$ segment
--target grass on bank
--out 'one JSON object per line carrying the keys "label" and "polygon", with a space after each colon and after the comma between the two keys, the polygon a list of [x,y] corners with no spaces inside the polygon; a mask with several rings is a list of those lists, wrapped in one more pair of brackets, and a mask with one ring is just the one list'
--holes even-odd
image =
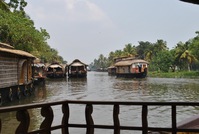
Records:
{"label": "grass on bank", "polygon": [[156,71],[150,72],[149,70],[148,75],[148,77],[152,77],[167,78],[199,78],[199,71],[183,71],[169,72],[162,72]]}

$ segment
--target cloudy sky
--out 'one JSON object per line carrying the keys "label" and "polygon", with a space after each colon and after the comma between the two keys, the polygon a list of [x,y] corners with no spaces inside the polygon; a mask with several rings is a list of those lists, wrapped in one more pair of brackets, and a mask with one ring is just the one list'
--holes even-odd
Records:
{"label": "cloudy sky", "polygon": [[51,37],[48,41],[48,43],[51,47],[56,49],[63,58],[70,63],[76,58],[87,64],[89,64],[101,54],[108,56],[109,52],[124,48],[125,44],[131,43],[137,47],[139,41],[148,41],[154,44],[158,39],[162,39],[166,41],[169,48],[171,49],[180,41],[184,42],[196,36],[195,32],[199,30],[199,5],[197,5],[181,2],[178,0],[27,0],[28,6],[24,9],[34,22],[38,30],[41,27],[47,30]]}

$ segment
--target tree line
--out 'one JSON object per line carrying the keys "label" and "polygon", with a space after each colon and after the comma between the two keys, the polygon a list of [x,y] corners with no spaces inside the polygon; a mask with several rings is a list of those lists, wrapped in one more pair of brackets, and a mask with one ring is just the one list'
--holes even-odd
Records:
{"label": "tree line", "polygon": [[180,41],[175,46],[175,47],[170,50],[169,49],[167,45],[167,42],[161,39],[157,40],[157,42],[153,43],[146,41],[139,41],[137,46],[133,45],[130,43],[126,44],[122,50],[119,50],[111,51],[107,57],[102,54],[100,54],[98,58],[93,61],[90,65],[91,70],[104,70],[108,68],[109,66],[114,65],[114,59],[120,57],[133,57],[141,59],[143,59],[149,62],[149,70],[152,71],[170,72],[169,71],[175,72],[176,70],[187,71],[194,70],[198,70],[199,68],[199,33],[197,30],[196,35],[196,36],[190,39],[184,43]]}
{"label": "tree line", "polygon": [[53,48],[51,48],[47,41],[50,37],[49,33],[45,29],[41,28],[40,29],[36,29],[34,25],[34,21],[27,15],[24,9],[27,5],[28,3],[24,0],[11,0],[7,2],[4,0],[0,0],[0,42],[6,43],[12,45],[15,49],[19,49],[28,52],[32,54],[43,61],[45,63],[50,63],[55,61],[58,62],[62,63],[67,62],[59,55],[57,50]]}

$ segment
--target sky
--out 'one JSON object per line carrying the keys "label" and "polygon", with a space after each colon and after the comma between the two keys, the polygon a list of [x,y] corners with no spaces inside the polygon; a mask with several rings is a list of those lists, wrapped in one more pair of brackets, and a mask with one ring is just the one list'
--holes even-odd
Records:
{"label": "sky", "polygon": [[63,57],[70,64],[74,59],[78,59],[87,64],[89,64],[95,60],[93,59],[98,59],[100,54],[102,54],[107,57],[111,51],[122,50],[126,44],[130,43],[133,45],[138,46],[140,41],[148,41],[154,44],[157,40],[161,39],[167,42],[167,46],[171,49],[175,47],[178,42],[185,42],[196,36],[195,32],[199,30],[199,5],[196,5],[182,2],[178,0],[25,0],[29,3],[25,9],[26,12],[34,22],[37,29],[44,28],[50,35],[50,39],[47,40],[50,46],[58,51],[59,55]]}

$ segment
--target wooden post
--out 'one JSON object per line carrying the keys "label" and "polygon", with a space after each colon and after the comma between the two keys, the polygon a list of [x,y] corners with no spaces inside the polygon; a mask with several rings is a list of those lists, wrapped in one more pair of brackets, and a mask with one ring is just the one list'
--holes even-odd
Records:
{"label": "wooden post", "polygon": [[2,126],[1,119],[0,120],[0,134],[1,132]]}
{"label": "wooden post", "polygon": [[177,133],[176,128],[176,105],[172,105],[172,112],[171,110],[172,114],[171,112],[172,116],[172,134],[176,134]]}
{"label": "wooden post", "polygon": [[44,118],[45,116],[45,118],[40,127],[40,129],[44,129],[44,130],[43,134],[51,134],[51,128],[52,122],[54,117],[52,108],[49,106],[44,106],[44,108],[43,106],[41,110],[41,114]]}
{"label": "wooden post", "polygon": [[86,107],[85,113],[86,115],[85,114],[86,118],[87,129],[86,134],[94,134],[94,128],[93,127],[94,123],[92,117],[93,108],[92,104],[87,104]]}
{"label": "wooden post", "polygon": [[62,134],[69,134],[68,124],[69,118],[69,113],[70,115],[69,111],[69,107],[68,103],[64,103],[62,106],[62,114],[63,112],[62,124],[64,127],[62,129]]}
{"label": "wooden post", "polygon": [[28,133],[28,130],[30,122],[30,118],[29,114],[27,110],[19,110],[21,111],[17,111],[16,116],[17,120],[21,122],[20,123],[17,129],[16,130],[16,134],[24,134]]}
{"label": "wooden post", "polygon": [[113,114],[114,128],[114,134],[120,134],[120,126],[119,115],[118,117],[119,113],[119,105],[117,104],[115,104],[113,110]]}
{"label": "wooden post", "polygon": [[143,134],[147,134],[148,132],[148,126],[147,113],[148,115],[147,105],[143,105],[142,108],[142,132]]}

